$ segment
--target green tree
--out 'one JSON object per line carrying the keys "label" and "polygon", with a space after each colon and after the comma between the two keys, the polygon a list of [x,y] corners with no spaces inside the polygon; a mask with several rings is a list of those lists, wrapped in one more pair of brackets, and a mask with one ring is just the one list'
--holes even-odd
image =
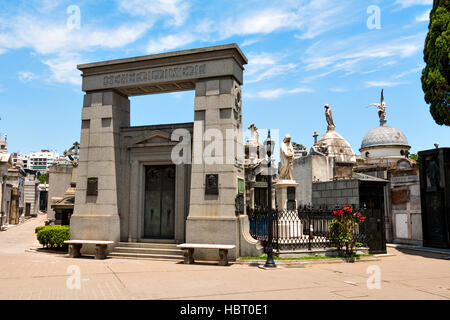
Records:
{"label": "green tree", "polygon": [[430,104],[430,112],[437,124],[442,125],[450,126],[450,71],[449,63],[450,61],[450,0],[434,0],[433,7],[430,13],[429,31],[425,41],[424,54],[424,58],[426,65],[422,72],[422,87],[425,94],[425,101]]}
{"label": "green tree", "polygon": [[49,178],[48,173],[45,173],[38,175],[38,179],[40,184],[48,184],[49,182]]}

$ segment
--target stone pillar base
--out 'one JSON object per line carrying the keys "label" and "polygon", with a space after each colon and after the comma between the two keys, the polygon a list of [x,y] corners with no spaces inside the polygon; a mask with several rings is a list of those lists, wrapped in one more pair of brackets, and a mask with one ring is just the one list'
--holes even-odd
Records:
{"label": "stone pillar base", "polygon": [[[228,251],[228,259],[234,261],[240,256],[258,256],[262,254],[262,247],[257,239],[251,238],[248,217],[245,215],[240,215],[239,217],[233,218],[198,217],[192,218],[188,218],[186,222],[186,243],[218,244],[236,245],[236,248]],[[194,260],[206,260],[219,261],[217,250],[199,249],[195,249],[194,256]]]}
{"label": "stone pillar base", "polygon": [[[118,214],[106,215],[90,215],[79,214],[75,215],[72,215],[70,223],[70,240],[96,240],[113,241],[117,244],[120,240],[120,220]],[[93,255],[96,254],[95,245],[84,244],[81,249],[81,254],[89,254]],[[107,246],[106,254],[110,253],[115,245]]]}
{"label": "stone pillar base", "polygon": [[[229,250],[229,254],[228,256],[230,260],[235,260],[239,251],[239,227],[237,218],[226,218],[204,217],[188,217],[186,223],[186,243],[213,244],[220,244],[235,245],[236,249]],[[206,260],[219,261],[218,250],[199,249],[194,250],[194,260]]]}
{"label": "stone pillar base", "polygon": [[[279,210],[287,210],[287,205],[288,201],[287,194],[288,187],[292,187],[297,188],[299,184],[295,182],[297,181],[291,180],[280,180],[275,184],[276,194],[276,200],[277,206]],[[297,207],[297,202],[295,205],[296,209]]]}

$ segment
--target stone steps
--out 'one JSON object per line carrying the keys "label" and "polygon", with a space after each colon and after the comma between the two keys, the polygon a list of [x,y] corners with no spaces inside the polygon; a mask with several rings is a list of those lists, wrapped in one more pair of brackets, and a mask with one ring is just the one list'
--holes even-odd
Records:
{"label": "stone steps", "polygon": [[160,259],[166,260],[168,259],[175,260],[179,260],[183,259],[183,252],[180,248],[179,250],[174,243],[141,243],[119,242],[118,246],[114,248],[113,252],[108,255],[112,257],[128,258],[151,259],[159,260]]}

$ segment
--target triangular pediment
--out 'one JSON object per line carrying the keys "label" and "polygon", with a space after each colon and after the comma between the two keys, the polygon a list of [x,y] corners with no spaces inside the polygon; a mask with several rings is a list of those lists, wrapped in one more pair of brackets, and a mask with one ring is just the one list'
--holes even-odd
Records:
{"label": "triangular pediment", "polygon": [[159,130],[155,130],[148,133],[144,135],[139,136],[131,140],[127,143],[127,148],[149,147],[156,146],[169,146],[176,145],[180,140],[180,136],[171,134],[167,132]]}

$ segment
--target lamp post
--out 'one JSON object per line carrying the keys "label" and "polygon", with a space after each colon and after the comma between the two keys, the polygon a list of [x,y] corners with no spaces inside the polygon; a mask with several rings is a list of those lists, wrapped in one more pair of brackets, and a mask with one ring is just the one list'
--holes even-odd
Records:
{"label": "lamp post", "polygon": [[274,148],[275,142],[271,138],[269,129],[267,139],[265,140],[264,145],[268,158],[268,174],[269,172],[268,181],[268,205],[269,209],[268,218],[268,228],[267,226],[268,234],[268,248],[267,259],[264,267],[269,268],[276,268],[276,265],[273,259],[273,227],[272,204],[272,175],[271,168],[272,158],[271,158]]}

